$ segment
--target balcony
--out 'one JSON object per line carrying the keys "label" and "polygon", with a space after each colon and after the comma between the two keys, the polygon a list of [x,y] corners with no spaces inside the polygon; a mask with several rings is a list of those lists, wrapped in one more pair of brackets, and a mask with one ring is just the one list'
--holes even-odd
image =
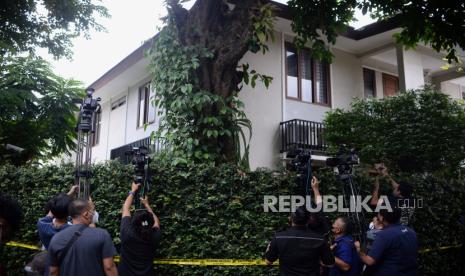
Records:
{"label": "balcony", "polygon": [[129,151],[134,147],[141,147],[143,146],[148,148],[150,154],[157,154],[166,147],[166,143],[162,140],[158,139],[151,143],[151,137],[146,138],[142,139],[111,150],[110,155],[110,159],[115,159],[119,158],[120,161],[124,164],[130,164],[132,156],[125,154]]}
{"label": "balcony", "polygon": [[307,149],[319,151],[324,151],[328,148],[323,138],[324,127],[322,123],[315,122],[297,119],[286,121],[280,123],[281,149],[281,153],[299,149]]}

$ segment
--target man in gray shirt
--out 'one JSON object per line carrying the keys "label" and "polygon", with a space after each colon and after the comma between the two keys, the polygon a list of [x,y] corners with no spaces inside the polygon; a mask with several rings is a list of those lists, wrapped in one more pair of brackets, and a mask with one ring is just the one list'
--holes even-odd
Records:
{"label": "man in gray shirt", "polygon": [[[48,250],[48,262],[50,265],[50,276],[64,275],[68,276],[95,275],[117,276],[118,274],[113,258],[117,253],[110,236],[106,230],[99,228],[88,227],[92,222],[93,217],[95,213],[95,208],[92,202],[87,201],[80,199],[76,199],[69,205],[69,214],[72,218],[74,224],[54,235],[50,243]],[[71,244],[70,240],[75,240]]]}

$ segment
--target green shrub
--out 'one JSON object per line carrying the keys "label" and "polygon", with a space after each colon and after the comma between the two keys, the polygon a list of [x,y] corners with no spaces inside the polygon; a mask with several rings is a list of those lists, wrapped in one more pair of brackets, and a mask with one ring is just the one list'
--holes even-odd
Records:
{"label": "green shrub", "polygon": [[361,160],[366,163],[384,162],[393,170],[418,173],[429,172],[456,172],[461,161],[465,160],[465,115],[464,106],[443,93],[434,91],[430,86],[425,89],[403,92],[396,96],[383,99],[358,99],[353,102],[350,110],[337,109],[328,113],[325,119],[325,139],[334,147],[345,144],[358,149]]}
{"label": "green shrub", "polygon": [[[161,160],[156,160],[153,164],[153,189],[150,196],[155,212],[159,215],[163,229],[163,237],[159,254],[159,258],[200,258],[261,259],[270,238],[276,230],[287,224],[287,214],[263,213],[263,195],[287,195],[295,193],[295,179],[293,175],[265,170],[243,173],[234,165],[226,164],[217,167],[209,165],[190,165],[174,167]],[[21,203],[25,213],[25,220],[16,241],[38,245],[38,237],[35,224],[38,218],[44,215],[43,207],[48,199],[59,192],[67,191],[73,180],[71,166],[48,166],[43,168],[3,166],[0,170],[0,190],[13,196]],[[458,213],[465,208],[464,181],[446,181],[418,176],[410,176],[409,180],[415,183],[417,196],[425,198],[425,208],[416,211],[414,226],[417,231],[422,247],[434,247],[458,243],[461,234],[455,223]],[[131,168],[115,162],[94,166],[94,177],[93,198],[100,215],[100,226],[108,230],[118,249],[119,243],[119,227],[121,206],[127,194],[131,177]],[[158,275],[277,275],[277,269],[263,266],[241,267],[206,267],[163,265],[154,266]],[[451,260],[458,255],[456,250],[438,251],[420,254],[420,263],[423,275],[437,275],[438,271],[455,275],[459,269],[457,263]],[[20,275],[25,262],[34,252],[22,248],[5,247],[2,254],[2,260],[14,275]],[[329,170],[323,169],[318,172],[323,194],[339,194],[342,188]],[[356,180],[361,186],[363,195],[371,192],[371,181],[358,172]],[[385,182],[383,193],[390,192]],[[337,214],[330,214],[331,218]]]}

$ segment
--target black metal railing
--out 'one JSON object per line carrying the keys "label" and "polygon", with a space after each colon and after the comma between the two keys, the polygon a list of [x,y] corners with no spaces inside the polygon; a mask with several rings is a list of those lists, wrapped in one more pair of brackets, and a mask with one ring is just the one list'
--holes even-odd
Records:
{"label": "black metal railing", "polygon": [[111,150],[110,155],[110,159],[115,159],[119,158],[120,161],[124,164],[130,164],[132,156],[125,154],[129,151],[134,147],[141,147],[143,146],[148,148],[150,154],[157,154],[162,150],[166,148],[166,142],[162,139],[156,139],[152,142],[151,137],[146,138],[142,139]]}
{"label": "black metal railing", "polygon": [[309,149],[321,151],[325,151],[327,149],[327,145],[323,138],[324,127],[322,123],[303,120],[297,119],[286,121],[280,123],[281,147],[281,152],[286,152],[291,150],[302,149]]}

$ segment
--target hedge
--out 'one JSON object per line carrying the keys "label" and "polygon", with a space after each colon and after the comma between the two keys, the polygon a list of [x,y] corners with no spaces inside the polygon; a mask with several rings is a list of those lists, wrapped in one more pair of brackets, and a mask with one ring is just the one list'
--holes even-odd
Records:
{"label": "hedge", "polygon": [[[271,213],[263,213],[263,195],[287,195],[295,193],[296,183],[294,175],[283,172],[273,172],[269,170],[259,170],[251,172],[241,172],[235,165],[226,164],[219,166],[201,165],[171,166],[167,162],[157,161],[152,163],[153,179],[153,189],[150,196],[155,212],[159,215],[163,229],[163,237],[159,254],[160,258],[212,258],[261,259],[269,240],[275,231],[287,224],[287,214]],[[464,210],[465,198],[465,182],[461,180],[448,181],[424,176],[409,176],[408,179],[415,184],[416,197],[423,197],[425,207],[415,213],[414,227],[418,234],[421,248],[430,248],[459,243],[463,234],[455,223],[460,212]],[[15,197],[21,204],[25,214],[25,220],[15,240],[19,242],[38,245],[39,241],[35,225],[38,218],[44,215],[44,206],[48,199],[59,192],[65,192],[72,182],[72,165],[58,166],[46,166],[41,168],[4,166],[0,168],[0,185],[1,191]],[[116,162],[94,165],[94,175],[93,198],[100,215],[99,227],[107,229],[112,236],[118,250],[120,242],[118,236],[121,206],[127,194],[131,177],[131,168]],[[155,269],[158,275],[277,275],[277,268],[260,266],[248,267],[197,267],[191,266],[157,265]],[[419,258],[421,275],[436,275],[440,272],[457,275],[459,268],[456,249],[437,251],[421,254]],[[13,275],[21,274],[25,263],[34,252],[18,248],[4,247],[1,258]],[[323,194],[340,194],[341,186],[329,170],[323,169],[317,173],[321,180],[321,189]],[[355,180],[361,185],[363,195],[371,192],[371,181],[360,172]],[[390,192],[386,182],[384,193]],[[337,214],[329,214],[332,219]]]}

